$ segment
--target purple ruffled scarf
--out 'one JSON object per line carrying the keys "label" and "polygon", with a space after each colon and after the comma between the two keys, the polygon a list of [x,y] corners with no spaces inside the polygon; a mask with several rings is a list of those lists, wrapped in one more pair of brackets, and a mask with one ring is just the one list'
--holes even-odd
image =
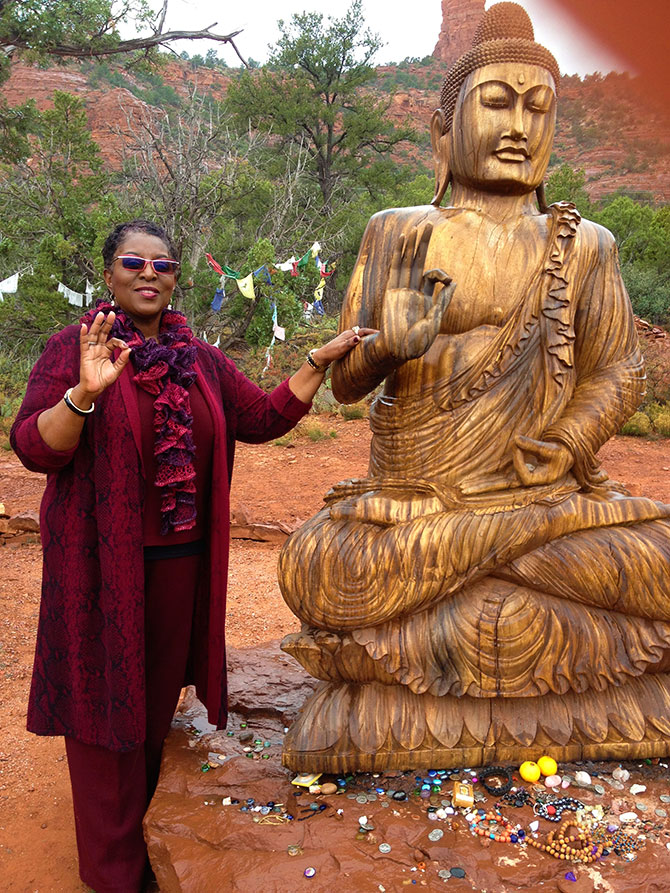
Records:
{"label": "purple ruffled scarf", "polygon": [[161,491],[161,534],[192,529],[195,525],[196,513],[195,502],[196,488],[193,462],[195,450],[192,432],[193,420],[188,389],[196,379],[195,363],[197,352],[193,334],[183,314],[167,309],[162,313],[158,340],[146,339],[123,310],[101,298],[80,320],[90,326],[98,312],[108,313],[111,309],[117,314],[109,336],[123,339],[132,349],[132,360],[135,370],[134,381],[144,390],[154,396],[154,425],[155,437],[154,452],[157,462],[156,485]]}

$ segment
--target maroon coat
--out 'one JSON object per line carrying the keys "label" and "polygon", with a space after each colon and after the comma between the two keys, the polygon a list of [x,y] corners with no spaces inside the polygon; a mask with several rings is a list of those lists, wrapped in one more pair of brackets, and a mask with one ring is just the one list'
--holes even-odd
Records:
{"label": "maroon coat", "polygon": [[[138,746],[145,738],[143,548],[142,516],[145,484],[143,476],[139,411],[131,364],[97,400],[94,413],[86,420],[78,446],[67,452],[55,451],[44,443],[37,428],[38,415],[61,400],[66,389],[77,384],[79,364],[79,326],[71,326],[50,338],[30,377],[26,395],[10,434],[12,446],[27,469],[48,474],[41,510],[41,530],[44,559],[41,607],[28,715],[28,729],[38,734],[71,736],[85,743],[122,751]],[[229,547],[229,489],[236,440],[259,443],[279,436],[291,429],[310,408],[293,395],[286,380],[269,395],[248,380],[219,350],[196,340],[198,382],[209,405],[214,423],[214,436],[208,568],[198,588],[187,683],[194,683],[213,724],[226,724],[225,600]]]}

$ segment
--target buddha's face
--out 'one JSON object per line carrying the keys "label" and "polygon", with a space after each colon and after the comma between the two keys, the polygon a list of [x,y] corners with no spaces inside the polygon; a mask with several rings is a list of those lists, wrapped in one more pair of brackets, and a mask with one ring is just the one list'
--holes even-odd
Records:
{"label": "buddha's face", "polygon": [[533,191],[542,181],[548,165],[553,142],[556,108],[555,84],[552,75],[543,67],[521,63],[497,63],[484,66],[471,73],[463,84],[456,107],[450,141],[450,167],[455,181],[464,185],[502,194],[524,194]]}

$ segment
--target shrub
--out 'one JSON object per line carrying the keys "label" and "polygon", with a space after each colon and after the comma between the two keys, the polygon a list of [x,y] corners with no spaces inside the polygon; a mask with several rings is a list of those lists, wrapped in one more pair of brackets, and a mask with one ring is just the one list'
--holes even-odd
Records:
{"label": "shrub", "polygon": [[328,436],[327,433],[316,419],[304,425],[303,433],[313,442],[317,442],[323,440]]}
{"label": "shrub", "polygon": [[646,399],[647,403],[670,404],[670,339],[666,338],[658,341],[649,341],[644,338],[640,338],[640,346],[644,356],[647,380],[647,390]]}
{"label": "shrub", "polygon": [[670,437],[670,408],[666,408],[665,411],[658,415],[654,421],[654,427],[657,433],[663,437]]}
{"label": "shrub", "polygon": [[368,411],[367,403],[361,402],[349,405],[340,405],[340,413],[345,420],[350,421],[348,420],[361,419],[367,417]]}
{"label": "shrub", "polygon": [[644,405],[644,411],[646,415],[648,415],[652,422],[655,423],[657,418],[662,414],[670,412],[670,407],[658,403],[652,402]]}
{"label": "shrub", "polygon": [[644,412],[638,411],[625,423],[621,430],[622,434],[630,436],[648,436],[651,432],[652,424],[650,419]]}

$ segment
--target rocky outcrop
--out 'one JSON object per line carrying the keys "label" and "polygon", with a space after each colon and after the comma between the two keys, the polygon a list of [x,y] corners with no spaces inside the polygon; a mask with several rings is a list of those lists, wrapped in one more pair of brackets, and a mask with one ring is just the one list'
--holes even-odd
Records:
{"label": "rocky outcrop", "polygon": [[446,69],[471,47],[474,34],[484,12],[485,6],[484,0],[442,0],[442,24],[440,34],[432,55],[444,64]]}

